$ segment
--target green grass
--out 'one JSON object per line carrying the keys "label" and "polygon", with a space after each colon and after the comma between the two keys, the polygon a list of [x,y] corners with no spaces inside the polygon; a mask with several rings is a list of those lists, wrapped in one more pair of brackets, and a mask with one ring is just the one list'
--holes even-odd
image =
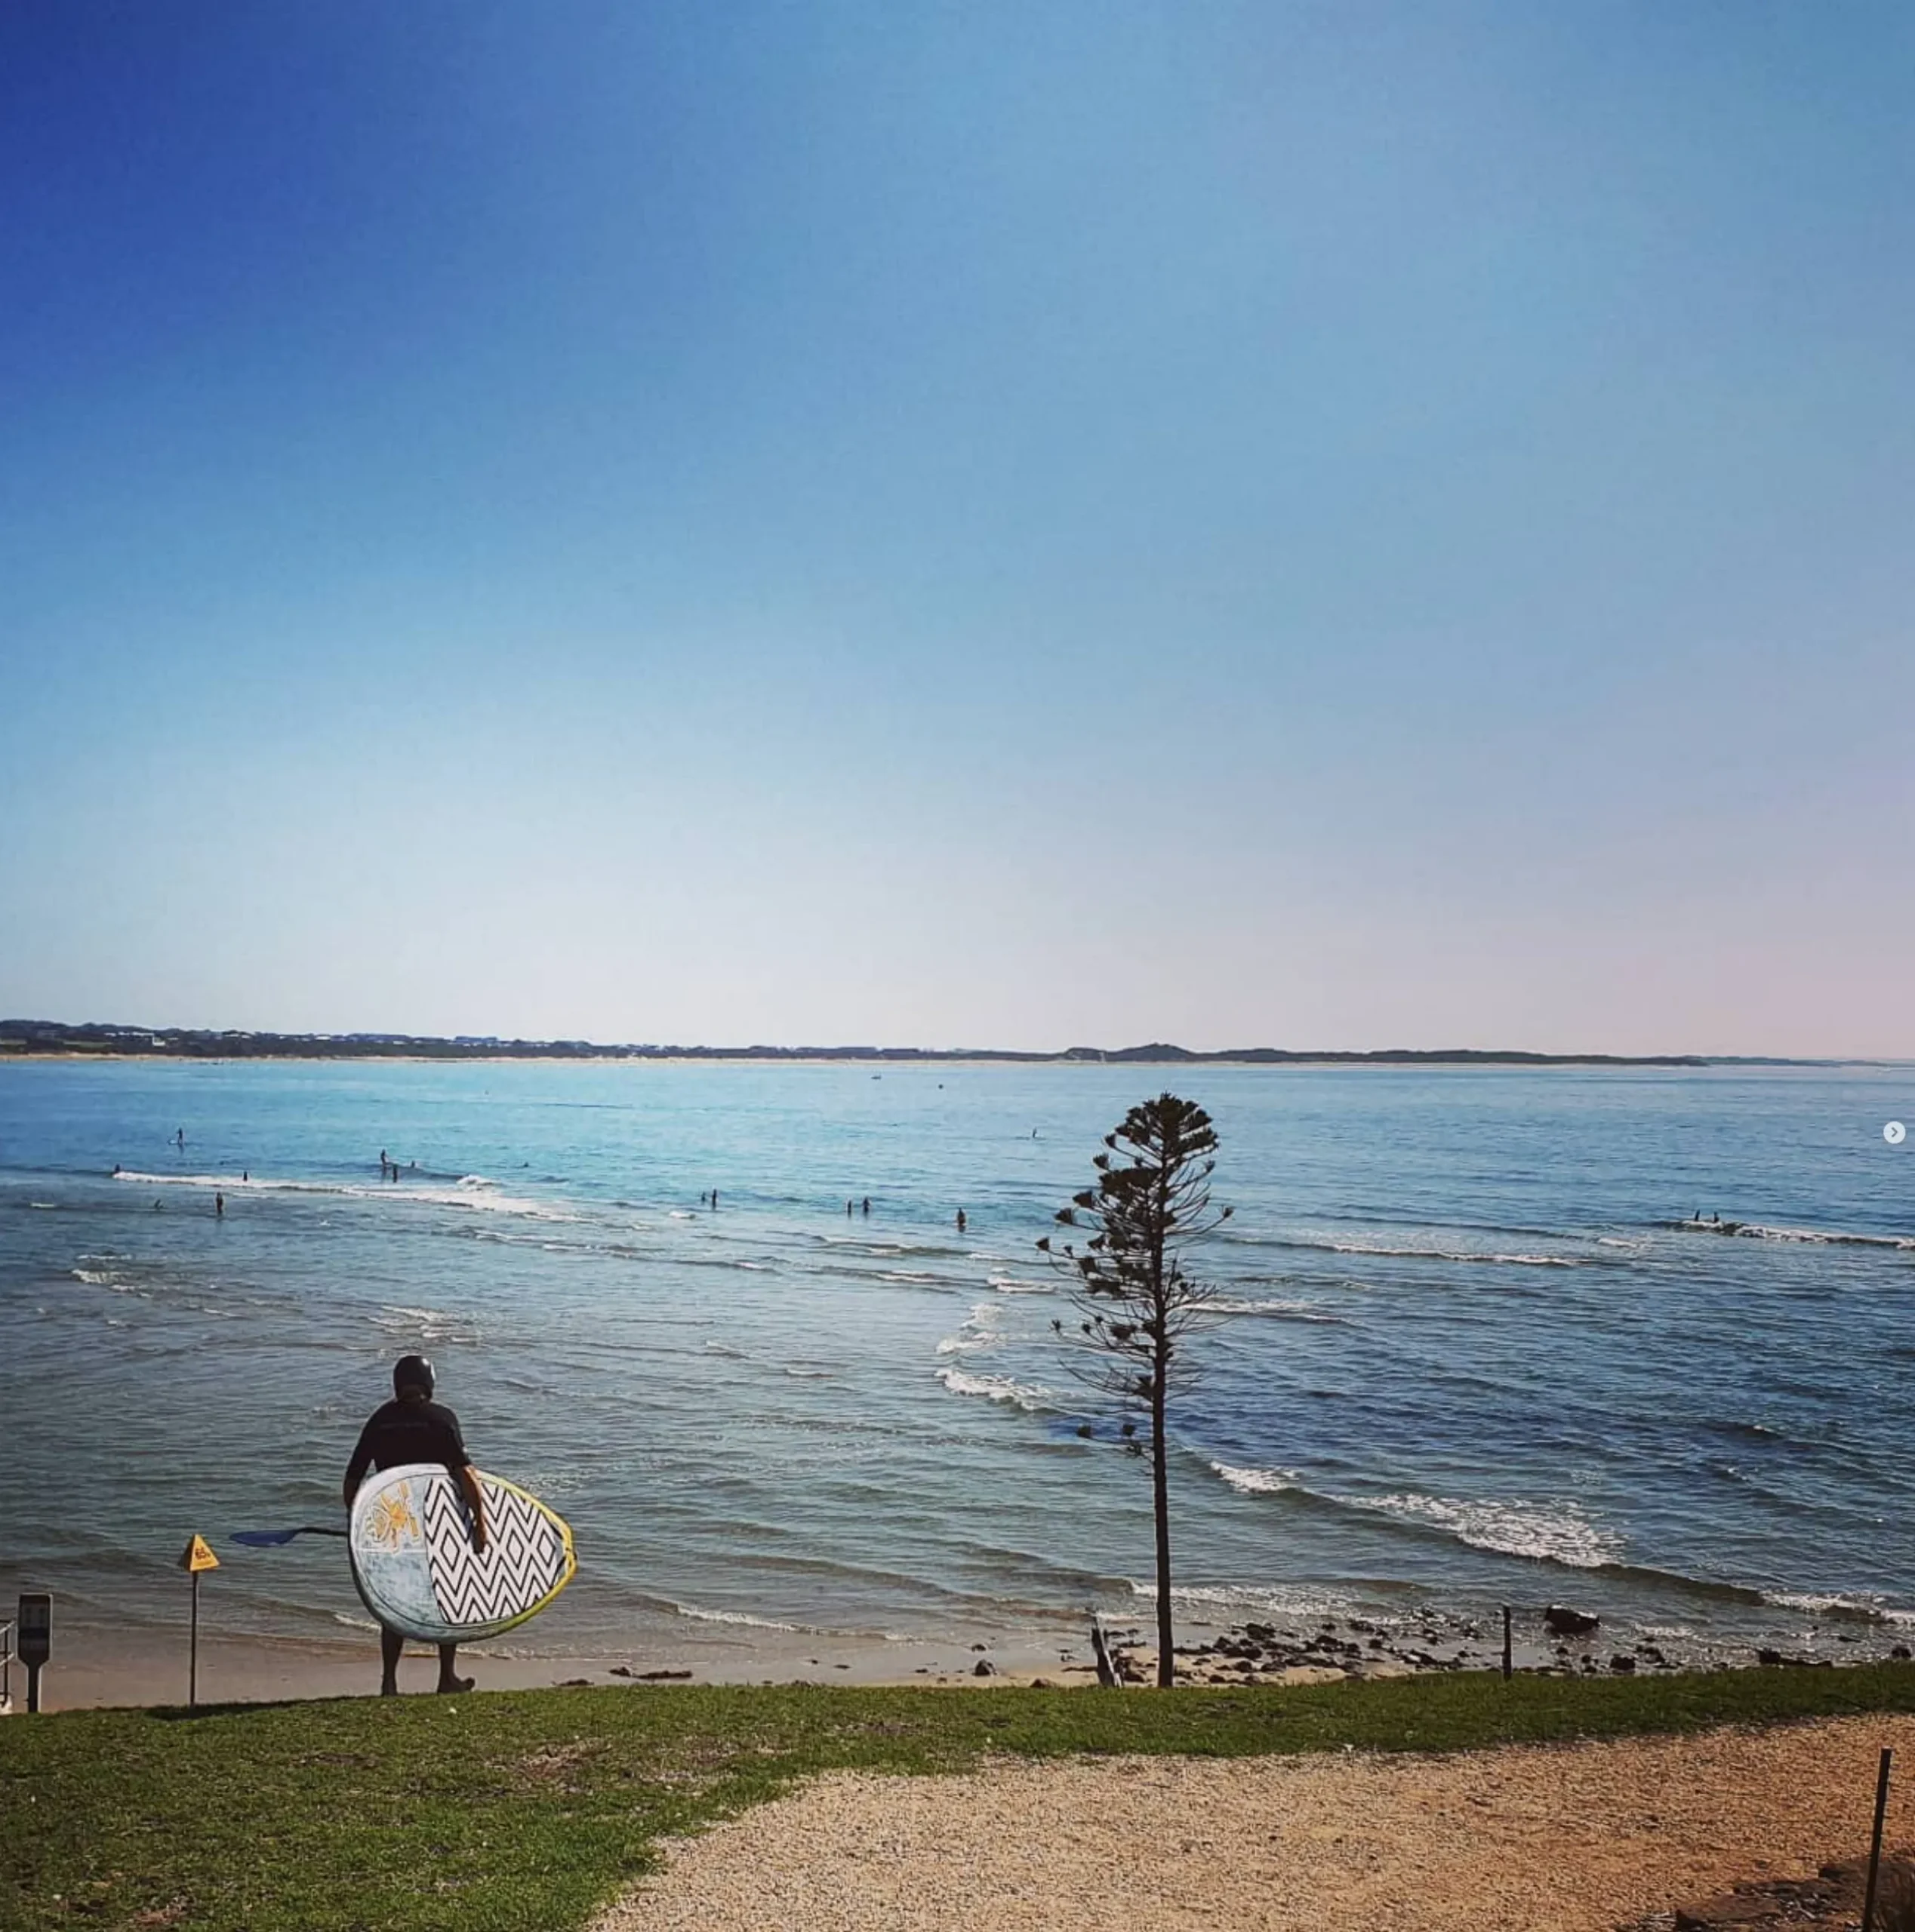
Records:
{"label": "green grass", "polygon": [[805,1774],[846,1766],[913,1774],[962,1769],[990,1755],[1162,1753],[1229,1755],[1335,1749],[1440,1750],[1874,1711],[1915,1712],[1915,1666],[1768,1671],[1599,1681],[1456,1675],[1291,1689],[1130,1691],[785,1687],[596,1689],[172,1710],[76,1712],[0,1722],[0,1927],[89,1926],[426,1932],[547,1932],[576,1924],[652,1860],[657,1841],[773,1795]]}

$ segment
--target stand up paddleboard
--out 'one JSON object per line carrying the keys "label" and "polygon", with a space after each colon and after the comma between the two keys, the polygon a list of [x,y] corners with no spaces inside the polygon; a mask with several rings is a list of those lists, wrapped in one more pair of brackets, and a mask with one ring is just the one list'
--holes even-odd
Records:
{"label": "stand up paddleboard", "polygon": [[509,1482],[475,1469],[483,1500],[488,1539],[483,1553],[473,1550],[465,1500],[448,1469],[439,1464],[414,1464],[382,1471],[365,1482],[352,1503],[348,1539],[353,1580],[365,1607],[381,1624],[416,1641],[438,1644],[469,1642],[493,1637],[522,1623],[550,1604],[577,1568],[570,1527],[535,1497]]}

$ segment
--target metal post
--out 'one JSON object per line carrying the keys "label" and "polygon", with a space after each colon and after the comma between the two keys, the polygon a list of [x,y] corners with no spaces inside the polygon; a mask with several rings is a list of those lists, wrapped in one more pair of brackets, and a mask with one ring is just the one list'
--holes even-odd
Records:
{"label": "metal post", "polygon": [[27,1711],[29,1715],[38,1713],[40,1707],[40,1674],[42,1666],[37,1663],[29,1662],[27,1665]]}
{"label": "metal post", "polygon": [[189,1709],[192,1709],[196,1703],[196,1675],[198,1606],[199,1577],[196,1571],[191,1576],[191,1623],[190,1626]]}
{"label": "metal post", "polygon": [[1510,1607],[1506,1604],[1502,1607],[1503,1638],[1502,1674],[1506,1681],[1513,1676],[1513,1649],[1512,1614]]}
{"label": "metal post", "polygon": [[1892,1749],[1884,1747],[1880,1754],[1872,1837],[1860,1932],[1872,1932],[1886,1810],[1889,1786]]}

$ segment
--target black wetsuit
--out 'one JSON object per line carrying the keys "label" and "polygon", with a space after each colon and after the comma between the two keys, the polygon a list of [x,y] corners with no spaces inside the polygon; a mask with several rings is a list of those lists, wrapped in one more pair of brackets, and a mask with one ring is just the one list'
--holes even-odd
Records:
{"label": "black wetsuit", "polygon": [[412,1463],[440,1463],[454,1473],[470,1463],[457,1417],[449,1408],[434,1402],[411,1403],[396,1399],[383,1404],[366,1422],[349,1464],[345,1485],[349,1494],[357,1490],[369,1468],[382,1470]]}

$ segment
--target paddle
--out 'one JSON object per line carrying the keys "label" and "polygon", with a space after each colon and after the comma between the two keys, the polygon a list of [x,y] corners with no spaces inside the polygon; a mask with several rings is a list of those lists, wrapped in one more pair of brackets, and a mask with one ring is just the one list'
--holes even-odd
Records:
{"label": "paddle", "polygon": [[229,1534],[229,1541],[253,1547],[278,1547],[304,1534],[343,1538],[349,1534],[343,1528],[309,1525],[282,1529],[242,1531]]}

